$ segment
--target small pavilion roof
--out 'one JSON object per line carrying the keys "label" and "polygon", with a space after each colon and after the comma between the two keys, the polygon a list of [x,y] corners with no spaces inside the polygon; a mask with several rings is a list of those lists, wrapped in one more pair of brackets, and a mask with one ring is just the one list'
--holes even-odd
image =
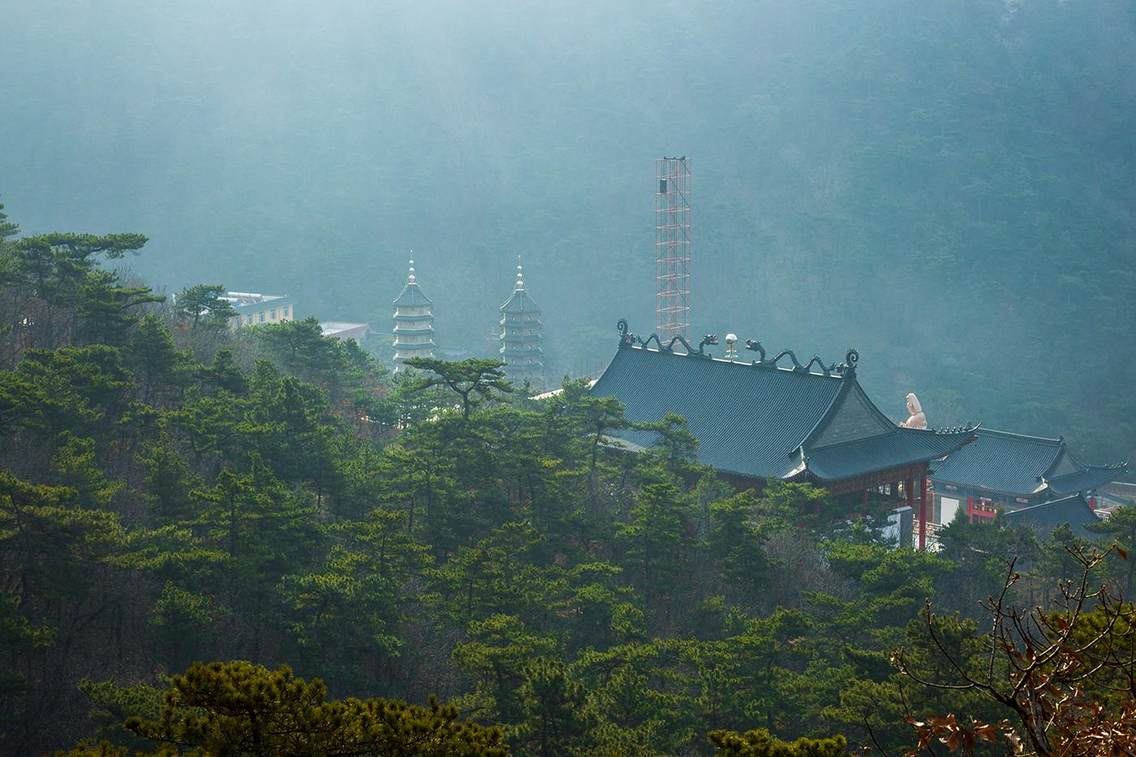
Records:
{"label": "small pavilion roof", "polygon": [[1049,536],[1056,527],[1063,524],[1069,524],[1074,534],[1083,538],[1100,538],[1101,535],[1088,530],[1084,526],[1101,521],[1080,493],[1017,510],[1003,512],[997,517],[1000,521],[1012,526],[1022,525],[1027,526],[1043,536]]}
{"label": "small pavilion roof", "polygon": [[[813,478],[828,482],[938,459],[974,438],[970,428],[947,433],[899,429],[868,398],[855,379],[856,352],[850,350],[844,364],[825,366],[817,357],[803,367],[789,350],[768,361],[760,344],[751,342],[759,360],[717,359],[690,348],[686,354],[669,349],[653,338],[641,343],[624,330],[620,348],[591,391],[596,396],[614,396],[623,403],[627,419],[639,423],[659,421],[670,411],[685,417],[690,432],[698,439],[697,460],[722,471],[751,478]],[[658,435],[649,431],[623,428],[613,435],[635,447],[652,447]],[[658,348],[647,348],[652,340]]]}

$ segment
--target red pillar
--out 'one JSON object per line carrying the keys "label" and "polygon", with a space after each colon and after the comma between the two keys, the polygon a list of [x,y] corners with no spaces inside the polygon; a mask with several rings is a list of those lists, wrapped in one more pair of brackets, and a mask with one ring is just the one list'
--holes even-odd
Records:
{"label": "red pillar", "polygon": [[904,490],[906,501],[906,505],[914,510],[913,506],[914,500],[913,501],[914,491],[914,483],[913,479],[907,479],[904,483]]}
{"label": "red pillar", "polygon": [[927,477],[925,475],[920,477],[920,493],[919,516],[920,523],[919,530],[919,549],[922,551],[926,549],[927,508]]}

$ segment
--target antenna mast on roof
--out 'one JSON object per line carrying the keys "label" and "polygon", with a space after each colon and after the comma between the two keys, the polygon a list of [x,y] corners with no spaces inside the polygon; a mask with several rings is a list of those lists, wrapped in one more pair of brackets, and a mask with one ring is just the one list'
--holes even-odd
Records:
{"label": "antenna mast on roof", "polygon": [[690,198],[692,179],[690,161],[683,157],[662,157],[656,161],[657,186],[656,202],[656,333],[664,343],[677,335],[689,341],[691,337],[691,273],[692,247]]}

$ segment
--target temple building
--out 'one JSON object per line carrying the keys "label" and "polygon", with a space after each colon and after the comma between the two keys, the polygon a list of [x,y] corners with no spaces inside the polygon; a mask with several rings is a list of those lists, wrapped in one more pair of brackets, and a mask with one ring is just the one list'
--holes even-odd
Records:
{"label": "temple building", "polygon": [[1092,507],[1082,494],[1076,493],[1071,495],[1001,513],[998,517],[999,521],[1010,527],[1024,526],[1033,530],[1041,538],[1048,538],[1056,528],[1062,525],[1068,525],[1075,536],[1087,539],[1102,539],[1105,535],[1089,530],[1088,526],[1100,522]]}
{"label": "temple building", "polygon": [[423,293],[416,280],[414,262],[410,260],[407,282],[399,296],[394,301],[393,327],[396,370],[398,365],[407,359],[415,357],[433,358],[435,348],[432,307],[432,301]]}
{"label": "temple building", "polygon": [[230,322],[232,328],[269,323],[276,323],[294,320],[293,304],[288,295],[277,295],[248,292],[237,292],[229,291],[219,298],[232,303],[235,313]]}
{"label": "temple building", "polygon": [[[624,405],[626,416],[632,422],[660,421],[669,411],[685,417],[690,432],[698,439],[697,459],[738,485],[760,488],[770,479],[813,483],[828,489],[836,502],[851,508],[872,498],[887,497],[917,510],[917,546],[926,548],[930,507],[927,483],[932,465],[975,440],[975,427],[939,430],[899,427],[876,407],[856,379],[857,352],[849,350],[843,363],[826,365],[816,356],[803,365],[789,349],[771,358],[757,341],[745,342],[757,359],[738,359],[734,336],[727,337],[726,358],[715,358],[704,350],[718,340],[709,335],[694,349],[679,336],[664,345],[653,335],[645,341],[629,332],[626,322],[621,320],[619,349],[591,391],[596,396],[614,396]],[[656,433],[629,428],[613,432],[614,438],[633,451],[655,445]]]}
{"label": "temple building", "polygon": [[541,311],[525,289],[522,266],[518,260],[515,286],[511,295],[500,307],[499,355],[505,366],[505,373],[510,381],[518,385],[526,383],[537,389],[543,388],[545,381],[544,372],[543,343]]}
{"label": "temple building", "polygon": [[1097,489],[1113,481],[1127,470],[1125,465],[1085,465],[1078,462],[1067,449],[1064,439],[1031,436],[990,429],[978,429],[976,441],[935,466],[932,476],[935,492],[933,522],[948,525],[959,511],[971,522],[992,520],[998,512],[1008,513],[1077,494],[1085,495],[1089,510],[1095,509]]}

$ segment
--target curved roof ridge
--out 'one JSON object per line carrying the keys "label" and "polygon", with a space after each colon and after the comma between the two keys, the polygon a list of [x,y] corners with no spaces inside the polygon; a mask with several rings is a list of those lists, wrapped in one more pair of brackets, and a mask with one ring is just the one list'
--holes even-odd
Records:
{"label": "curved roof ridge", "polygon": [[980,422],[967,422],[957,426],[941,427],[930,427],[922,429],[899,427],[905,431],[911,432],[928,433],[939,435],[952,435],[960,433],[978,433],[986,430]]}
{"label": "curved roof ridge", "polygon": [[871,410],[875,413],[878,418],[891,425],[897,428],[902,428],[896,422],[885,414],[871,398],[855,378],[853,374],[852,381],[853,389],[859,392],[860,396],[868,405]]}
{"label": "curved roof ridge", "polygon": [[[882,425],[893,428],[899,428],[897,424],[882,411],[864,390],[857,380],[854,370],[839,377],[845,382],[824,413],[807,435],[803,438],[798,447],[803,448],[809,445],[831,425],[836,414],[852,392],[857,392],[859,397],[866,405],[869,411]],[[869,436],[881,436],[891,432],[882,430],[879,434],[869,434],[858,438],[865,438]],[[834,444],[820,446],[837,446]]]}
{"label": "curved roof ridge", "polygon": [[830,379],[842,382],[849,375],[836,372],[819,372],[775,365],[771,361],[761,362],[753,360],[730,359],[707,354],[677,352],[673,350],[660,349],[636,344],[627,346],[632,349],[657,354],[673,356],[679,358],[690,358],[710,361],[715,363],[730,364],[745,368],[753,368],[778,371],[782,373],[800,376],[810,376],[823,379]]}
{"label": "curved roof ridge", "polygon": [[[800,451],[803,454],[805,448],[823,429],[829,425],[833,411],[843,400],[850,390],[851,382],[843,386],[834,396],[822,415],[796,447],[794,452]],[[852,376],[853,382],[855,381],[854,375]]]}
{"label": "curved roof ridge", "polygon": [[1024,513],[1042,508],[1045,508],[1066,503],[1072,500],[1079,500],[1084,503],[1087,508],[1088,503],[1082,493],[1078,491],[1068,495],[1012,510],[1008,510],[1003,514],[1008,515],[1016,513]]}
{"label": "curved roof ridge", "polygon": [[1077,463],[1082,468],[1088,470],[1125,470],[1129,467],[1127,461],[1119,461],[1119,462],[1095,464],[1085,464]]}
{"label": "curved roof ridge", "polygon": [[908,434],[915,436],[935,437],[960,436],[974,433],[978,427],[970,427],[964,426],[941,429],[917,429],[895,426],[892,430],[864,437],[853,438],[816,448],[828,450],[863,442],[866,439],[873,439],[896,435]]}
{"label": "curved roof ridge", "polygon": [[893,431],[855,439],[811,450],[806,456],[807,469],[812,475],[821,480],[836,480],[874,473],[916,463],[928,463],[948,456],[974,440],[973,432],[963,430],[947,433],[896,427]]}
{"label": "curved roof ridge", "polygon": [[979,431],[984,435],[999,436],[1005,438],[1018,439],[1039,442],[1043,442],[1054,445],[1059,445],[1064,444],[1064,440],[1063,436],[1053,438],[1007,431],[985,427]]}

